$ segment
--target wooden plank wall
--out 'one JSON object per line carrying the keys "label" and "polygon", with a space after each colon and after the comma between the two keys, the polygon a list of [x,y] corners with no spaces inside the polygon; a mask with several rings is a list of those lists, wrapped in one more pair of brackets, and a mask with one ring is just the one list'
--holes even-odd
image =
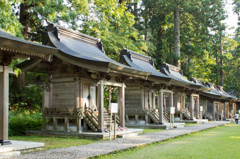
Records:
{"label": "wooden plank wall", "polygon": [[141,98],[141,89],[137,90],[131,90],[130,88],[130,90],[126,88],[125,93],[125,112],[127,113],[131,113],[129,112],[135,111],[137,110],[142,111]]}
{"label": "wooden plank wall", "polygon": [[71,82],[67,83],[53,83],[52,86],[52,107],[55,108],[59,107],[60,108],[74,107],[75,88],[75,82]]}
{"label": "wooden plank wall", "polygon": [[224,103],[219,103],[219,112],[221,113],[222,110],[224,110]]}
{"label": "wooden plank wall", "polygon": [[207,112],[213,112],[213,102],[207,102]]}

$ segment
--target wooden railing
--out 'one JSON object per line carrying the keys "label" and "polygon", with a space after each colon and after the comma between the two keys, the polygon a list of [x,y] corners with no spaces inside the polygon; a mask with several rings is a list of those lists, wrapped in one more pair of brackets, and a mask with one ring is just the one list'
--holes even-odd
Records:
{"label": "wooden railing", "polygon": [[90,128],[94,131],[97,131],[98,121],[98,117],[97,116],[91,108],[89,108],[85,107],[85,114],[86,122]]}
{"label": "wooden railing", "polygon": [[163,116],[165,119],[166,120],[169,122],[170,120],[170,111],[166,110],[163,110]]}

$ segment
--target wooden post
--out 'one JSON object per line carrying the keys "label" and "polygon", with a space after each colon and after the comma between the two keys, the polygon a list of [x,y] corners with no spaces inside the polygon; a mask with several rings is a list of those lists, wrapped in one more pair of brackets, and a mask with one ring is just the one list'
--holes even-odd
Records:
{"label": "wooden post", "polygon": [[80,132],[78,133],[82,132],[81,127],[81,118],[77,117],[77,132]]}
{"label": "wooden post", "polygon": [[0,66],[3,68],[2,72],[0,72],[0,107],[0,145],[4,145],[11,144],[10,140],[9,142],[8,139],[8,112],[9,94],[9,67],[7,66]]}
{"label": "wooden post", "polygon": [[75,82],[75,107],[78,108],[80,107],[80,93],[79,86],[79,82],[77,79]]}
{"label": "wooden post", "polygon": [[42,119],[42,131],[46,130],[46,117],[44,115],[45,108],[48,108],[49,106],[49,92],[47,92],[46,83],[43,84],[42,100],[42,116],[43,114]]}
{"label": "wooden post", "polygon": [[227,106],[227,119],[229,119],[229,107],[230,103],[228,103]]}
{"label": "wooden post", "polygon": [[135,114],[135,124],[138,124],[138,116],[139,115]]}
{"label": "wooden post", "polygon": [[57,128],[57,119],[54,115],[53,120],[53,130],[55,131],[59,130]]}
{"label": "wooden post", "polygon": [[101,132],[103,132],[104,127],[103,129],[104,120],[103,116],[104,100],[104,93],[103,84],[103,80],[100,80],[98,86],[98,130],[96,131]]}
{"label": "wooden post", "polygon": [[148,109],[151,110],[152,108],[152,91],[149,91],[148,95],[149,95],[148,101],[149,99],[149,104]]}
{"label": "wooden post", "polygon": [[213,103],[213,121],[215,121],[216,120],[215,115],[216,117],[215,110],[215,100]]}
{"label": "wooden post", "polygon": [[181,101],[180,112],[180,120],[183,120],[183,108],[185,108],[185,98],[184,93],[181,97]]}
{"label": "wooden post", "polygon": [[144,103],[145,99],[144,92],[144,88],[142,86],[141,91],[141,100],[142,110],[145,110],[145,101]]}
{"label": "wooden post", "polygon": [[123,82],[122,87],[120,87],[119,95],[119,99],[120,113],[120,125],[121,127],[125,127],[125,85]]}
{"label": "wooden post", "polygon": [[67,116],[65,116],[65,132],[70,132],[69,127],[69,120]]}
{"label": "wooden post", "polygon": [[227,114],[226,112],[227,106],[227,102],[225,102],[224,105],[224,120],[228,119],[227,118]]}
{"label": "wooden post", "polygon": [[159,124],[163,124],[163,90],[160,90],[158,96],[158,100],[157,105],[158,103],[159,117]]}
{"label": "wooden post", "polygon": [[196,96],[196,111],[197,109],[196,114],[198,119],[201,117],[199,116],[200,114],[199,100],[199,96]]}
{"label": "wooden post", "polygon": [[194,110],[193,99],[193,95],[191,93],[190,97],[190,101],[191,113],[190,112],[191,116],[191,120],[195,119],[194,118]]}
{"label": "wooden post", "polygon": [[156,107],[155,104],[156,106],[155,101],[156,101],[154,89],[152,92],[152,108],[154,111]]}
{"label": "wooden post", "polygon": [[[148,114],[145,114],[145,124],[148,125]],[[149,111],[149,110],[148,109],[148,111]]]}
{"label": "wooden post", "polygon": [[215,120],[219,121],[219,103],[216,103],[216,107],[217,111],[216,110],[217,114],[217,119]]}
{"label": "wooden post", "polygon": [[[170,95],[170,107],[174,107],[173,98],[173,92],[171,92]],[[169,109],[170,109],[170,108],[169,107]]]}

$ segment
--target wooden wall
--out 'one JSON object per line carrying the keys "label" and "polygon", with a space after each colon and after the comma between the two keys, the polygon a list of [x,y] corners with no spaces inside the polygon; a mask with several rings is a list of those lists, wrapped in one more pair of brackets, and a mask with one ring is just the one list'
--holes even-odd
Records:
{"label": "wooden wall", "polygon": [[53,83],[52,86],[52,107],[55,108],[59,107],[60,108],[74,107],[75,91],[75,84],[74,82],[70,82],[68,83]]}
{"label": "wooden wall", "polygon": [[126,88],[125,93],[125,112],[127,113],[131,113],[129,112],[135,111],[137,110],[142,111],[141,98],[141,91],[140,87],[139,90],[132,90],[128,88]]}

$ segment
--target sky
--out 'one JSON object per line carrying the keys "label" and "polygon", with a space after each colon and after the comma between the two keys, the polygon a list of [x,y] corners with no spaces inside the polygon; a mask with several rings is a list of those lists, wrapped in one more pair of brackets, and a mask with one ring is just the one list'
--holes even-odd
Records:
{"label": "sky", "polygon": [[234,32],[237,27],[238,18],[237,13],[236,15],[233,11],[233,4],[232,6],[233,0],[223,0],[223,1],[225,5],[225,9],[227,12],[228,17],[227,19],[223,21],[228,27],[228,28],[233,27],[235,27],[235,29],[230,29],[232,30],[227,29],[226,32],[226,34],[234,34]]}

